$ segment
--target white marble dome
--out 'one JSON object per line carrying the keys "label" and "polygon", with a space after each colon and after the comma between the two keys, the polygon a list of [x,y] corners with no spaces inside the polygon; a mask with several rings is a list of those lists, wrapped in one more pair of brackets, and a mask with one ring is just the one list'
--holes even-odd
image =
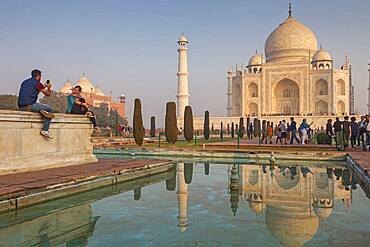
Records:
{"label": "white marble dome", "polygon": [[318,50],[314,55],[312,59],[313,62],[320,61],[332,61],[332,58],[330,54],[325,50],[321,48],[321,49]]}
{"label": "white marble dome", "polygon": [[312,30],[297,20],[290,16],[273,31],[268,37],[265,43],[265,50],[266,58],[267,62],[276,60],[287,59],[293,60],[305,58],[306,59],[317,50],[317,39],[315,35]]}
{"label": "white marble dome", "polygon": [[265,62],[263,57],[262,54],[257,54],[253,55],[250,59],[248,63],[248,66],[258,65],[262,65]]}

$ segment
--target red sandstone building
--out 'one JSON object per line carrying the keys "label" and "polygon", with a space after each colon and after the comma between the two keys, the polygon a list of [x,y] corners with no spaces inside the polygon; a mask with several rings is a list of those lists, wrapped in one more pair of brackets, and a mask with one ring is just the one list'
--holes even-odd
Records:
{"label": "red sandstone building", "polygon": [[122,118],[126,117],[125,107],[126,101],[125,103],[126,98],[125,95],[118,96],[119,100],[118,102],[113,101],[112,96],[108,96],[103,93],[96,85],[96,87],[88,80],[84,74],[83,75],[74,86],[69,81],[60,88],[59,93],[64,94],[70,94],[72,87],[77,85],[81,86],[82,90],[82,94],[86,101],[92,106],[97,107],[102,103],[107,103],[109,110],[116,110]]}

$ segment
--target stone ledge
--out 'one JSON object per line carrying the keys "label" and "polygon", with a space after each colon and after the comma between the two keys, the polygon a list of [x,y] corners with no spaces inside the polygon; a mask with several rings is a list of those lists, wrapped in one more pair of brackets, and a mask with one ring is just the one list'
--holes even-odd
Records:
{"label": "stone ledge", "polygon": [[[41,118],[39,113],[30,112],[24,111],[16,111],[4,110],[0,110],[0,122],[33,122],[42,123],[42,118]],[[86,124],[90,124],[89,120],[86,116],[82,115],[72,114],[68,114],[56,113],[55,116],[56,116],[52,121],[52,123],[71,123]]]}
{"label": "stone ledge", "polygon": [[56,114],[56,117],[51,121],[50,130],[50,134],[54,139],[47,139],[40,135],[40,130],[42,127],[42,119],[39,113],[16,111],[0,110],[0,175],[3,174],[26,172],[56,167],[76,165],[94,162],[97,160],[93,153],[93,147],[91,142],[92,126],[91,122],[86,116],[69,114]]}

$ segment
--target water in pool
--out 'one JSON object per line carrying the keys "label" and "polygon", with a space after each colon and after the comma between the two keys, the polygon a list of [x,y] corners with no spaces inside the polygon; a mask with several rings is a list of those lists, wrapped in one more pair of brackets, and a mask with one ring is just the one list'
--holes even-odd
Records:
{"label": "water in pool", "polygon": [[359,246],[370,246],[370,204],[363,191],[343,164],[288,164],[277,166],[250,164],[229,164],[177,163],[167,172],[49,202],[0,215],[0,246],[175,246]]}

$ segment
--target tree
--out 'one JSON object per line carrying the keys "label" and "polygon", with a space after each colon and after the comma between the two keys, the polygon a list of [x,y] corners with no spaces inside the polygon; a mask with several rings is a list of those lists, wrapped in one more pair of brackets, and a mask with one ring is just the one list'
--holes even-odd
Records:
{"label": "tree", "polygon": [[204,131],[203,129],[204,135],[204,139],[207,140],[209,139],[210,135],[209,117],[209,111],[205,111],[204,124]]}
{"label": "tree", "polygon": [[244,132],[244,121],[243,117],[240,118],[239,127],[239,131],[238,133],[240,138],[243,138]]}
{"label": "tree", "polygon": [[116,135],[119,135],[119,127],[123,125],[128,126],[127,119],[121,117],[118,112],[117,110],[112,110],[112,108],[109,112],[108,119],[108,126],[111,128],[116,130]]}
{"label": "tree", "polygon": [[155,116],[151,116],[150,131],[150,137],[154,138],[155,136],[156,127],[155,124]]}
{"label": "tree", "polygon": [[175,102],[167,102],[166,107],[165,126],[165,133],[166,139],[168,143],[172,144],[176,143],[178,134],[177,120],[176,113],[176,106]]}
{"label": "tree", "polygon": [[134,102],[134,106],[133,125],[133,136],[136,144],[140,146],[143,144],[144,132],[144,128],[142,118],[141,106],[141,102],[140,99],[136,98]]}
{"label": "tree", "polygon": [[18,102],[18,97],[15,95],[0,95],[0,110],[18,110],[18,105],[17,100]]}
{"label": "tree", "polygon": [[103,102],[104,103],[101,103],[99,107],[92,107],[91,109],[94,113],[96,120],[98,126],[101,127],[105,128],[109,126],[110,123],[109,118],[109,109],[108,104]]}
{"label": "tree", "polygon": [[258,123],[258,119],[256,118],[255,117],[253,121],[254,133],[253,132],[254,137],[257,137],[258,135],[258,125],[257,127]]}
{"label": "tree", "polygon": [[220,129],[220,136],[222,142],[223,139],[223,122],[221,122]]}
{"label": "tree", "polygon": [[249,136],[249,129],[250,121],[250,117],[247,117],[246,130],[247,135]]}
{"label": "tree", "polygon": [[231,138],[234,138],[235,133],[234,124],[232,121],[231,126]]}
{"label": "tree", "polygon": [[193,123],[193,117],[192,110],[191,106],[187,106],[185,107],[184,116],[184,135],[185,139],[189,142],[193,139],[194,130]]}
{"label": "tree", "polygon": [[41,99],[40,100],[41,103],[46,104],[52,107],[54,111],[54,112],[59,113],[66,113],[66,112],[68,105],[68,101],[67,96],[56,93],[58,92],[52,91],[51,95],[48,97],[45,96]]}

